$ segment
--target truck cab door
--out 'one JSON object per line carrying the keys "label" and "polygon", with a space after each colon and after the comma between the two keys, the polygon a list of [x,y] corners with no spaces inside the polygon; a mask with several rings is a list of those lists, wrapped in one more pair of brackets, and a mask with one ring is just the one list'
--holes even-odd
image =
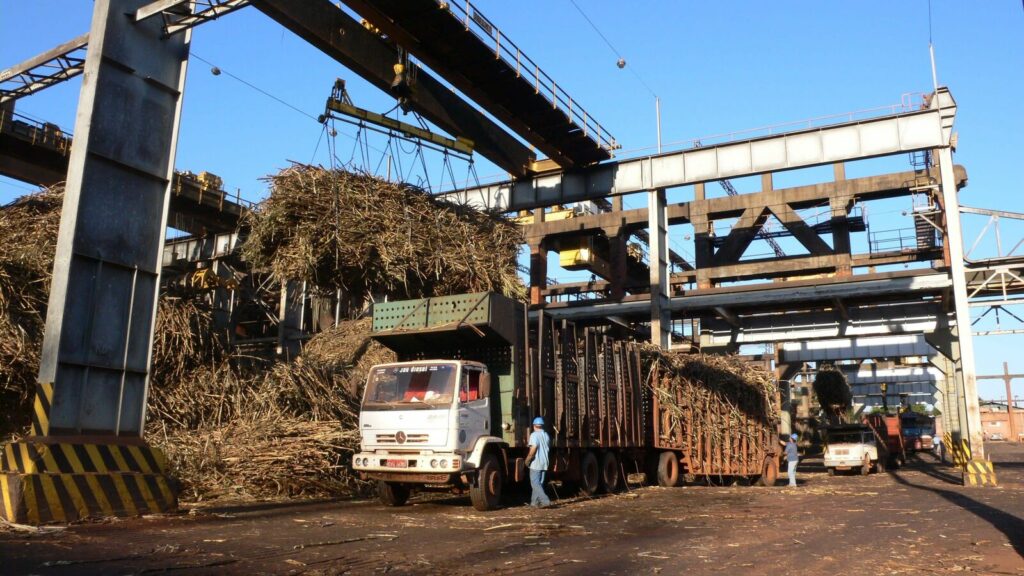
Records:
{"label": "truck cab door", "polygon": [[489,375],[475,366],[464,366],[459,388],[458,435],[459,448],[472,450],[478,437],[490,434],[490,420]]}

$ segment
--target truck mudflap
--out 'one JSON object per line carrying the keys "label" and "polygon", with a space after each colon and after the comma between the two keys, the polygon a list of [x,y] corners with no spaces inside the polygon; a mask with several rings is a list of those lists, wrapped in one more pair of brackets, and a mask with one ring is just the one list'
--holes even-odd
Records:
{"label": "truck mudflap", "polygon": [[458,474],[432,473],[412,473],[390,472],[372,472],[370,473],[365,473],[366,478],[373,480],[411,484],[434,484],[438,485],[457,484],[456,478]]}

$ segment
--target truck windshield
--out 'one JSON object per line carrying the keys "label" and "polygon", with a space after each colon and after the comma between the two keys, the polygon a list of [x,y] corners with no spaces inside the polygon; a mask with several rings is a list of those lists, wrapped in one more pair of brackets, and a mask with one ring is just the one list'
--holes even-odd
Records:
{"label": "truck windshield", "polygon": [[431,408],[452,405],[456,367],[449,364],[423,364],[421,365],[391,366],[376,367],[371,372],[364,396],[363,409],[368,410],[378,410]]}

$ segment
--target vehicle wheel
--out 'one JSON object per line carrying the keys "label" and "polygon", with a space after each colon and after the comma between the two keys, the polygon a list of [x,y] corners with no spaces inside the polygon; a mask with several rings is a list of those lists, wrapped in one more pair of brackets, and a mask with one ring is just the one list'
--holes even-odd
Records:
{"label": "vehicle wheel", "polygon": [[601,473],[597,458],[593,452],[589,451],[585,451],[581,456],[580,465],[580,492],[587,496],[593,496],[599,492],[601,481],[600,479]]}
{"label": "vehicle wheel", "polygon": [[661,453],[659,457],[657,475],[658,485],[664,487],[676,487],[680,485],[681,476],[679,460],[675,453],[666,451]]}
{"label": "vehicle wheel", "polygon": [[830,467],[826,469],[829,476],[835,476],[836,472],[835,468],[834,467]]}
{"label": "vehicle wheel", "polygon": [[762,467],[762,473],[757,483],[762,486],[774,486],[778,480],[779,470],[778,460],[771,456],[767,456]]}
{"label": "vehicle wheel", "polygon": [[410,488],[403,484],[381,481],[379,481],[377,488],[378,496],[381,503],[390,506],[401,506],[406,503],[410,495]]}
{"label": "vehicle wheel", "polygon": [[865,454],[861,468],[861,475],[865,476],[869,475],[871,470],[872,464],[869,456]]}
{"label": "vehicle wheel", "polygon": [[615,493],[620,488],[621,480],[619,461],[615,453],[611,452],[605,452],[600,459],[601,479],[601,490],[609,493]]}
{"label": "vehicle wheel", "polygon": [[497,458],[492,454],[487,454],[483,458],[476,478],[469,490],[472,504],[476,510],[486,511],[498,508],[503,490],[503,474]]}

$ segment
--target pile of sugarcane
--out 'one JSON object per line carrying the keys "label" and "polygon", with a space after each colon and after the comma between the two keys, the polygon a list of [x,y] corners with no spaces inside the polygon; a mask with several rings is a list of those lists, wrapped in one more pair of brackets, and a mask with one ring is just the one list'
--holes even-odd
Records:
{"label": "pile of sugarcane", "polygon": [[777,390],[772,375],[733,356],[671,353],[662,351],[657,346],[645,345],[641,347],[647,385],[661,410],[653,417],[659,419],[660,438],[655,439],[659,446],[681,449],[688,457],[691,473],[701,475],[719,474],[739,470],[739,466],[758,466],[765,455],[775,449],[779,419]]}
{"label": "pile of sugarcane", "polygon": [[834,366],[830,364],[824,364],[819,367],[813,383],[813,390],[829,424],[833,425],[842,424],[846,414],[852,404],[852,392],[844,374]]}
{"label": "pile of sugarcane", "polygon": [[293,363],[279,363],[265,371],[251,373],[224,365],[195,372],[184,386],[154,388],[148,440],[164,450],[182,487],[182,499],[199,500],[225,497],[258,498],[316,496],[349,496],[364,493],[369,486],[351,474],[351,457],[359,444],[358,413],[363,383],[370,364],[395,360],[392,354],[369,340],[369,325],[365,322],[347,322],[310,340],[309,347],[320,351],[332,349],[335,338],[352,344],[347,355],[336,350],[329,362],[305,353]]}
{"label": "pile of sugarcane", "polygon": [[494,291],[521,298],[525,292],[517,273],[516,260],[523,239],[519,228],[502,217],[435,200],[421,190],[358,173],[296,164],[270,177],[270,197],[248,216],[243,226],[249,236],[243,247],[243,256],[254,268],[272,271],[281,280],[303,280],[330,294],[340,290],[354,298],[367,299],[375,294],[388,294],[395,298],[413,298],[481,291]]}
{"label": "pile of sugarcane", "polygon": [[320,496],[350,496],[364,493],[369,486],[351,474],[351,455],[359,448],[358,415],[363,383],[371,365],[395,360],[393,354],[369,339],[370,322],[363,320],[345,322],[312,338],[303,354],[292,363],[276,363],[264,370],[245,369],[226,361],[198,367],[176,382],[162,379],[151,387],[148,440],[166,453],[185,500],[205,500],[224,497],[257,498]]}
{"label": "pile of sugarcane", "polygon": [[4,415],[0,429],[0,435],[16,432],[28,424],[30,413],[29,409],[38,370],[49,288],[60,218],[60,209],[63,199],[63,186],[56,186],[50,189],[19,198],[7,205],[0,207],[0,414]]}

